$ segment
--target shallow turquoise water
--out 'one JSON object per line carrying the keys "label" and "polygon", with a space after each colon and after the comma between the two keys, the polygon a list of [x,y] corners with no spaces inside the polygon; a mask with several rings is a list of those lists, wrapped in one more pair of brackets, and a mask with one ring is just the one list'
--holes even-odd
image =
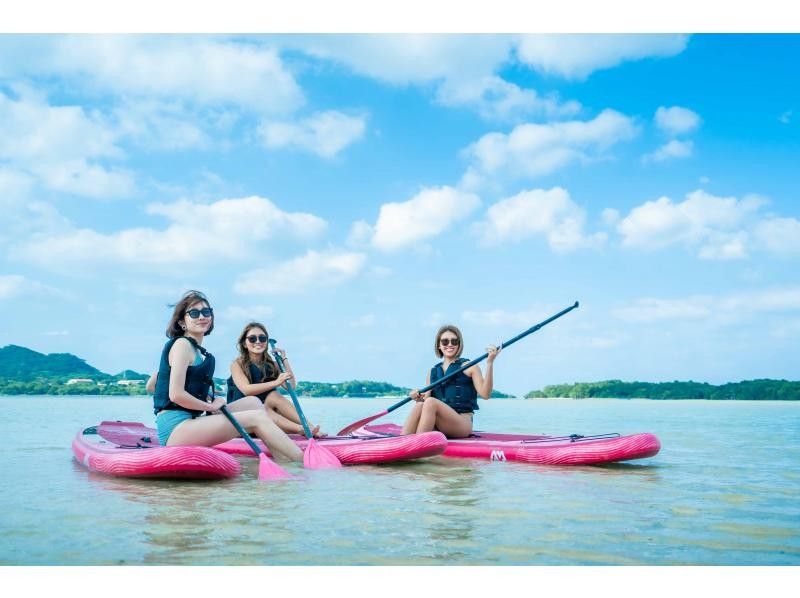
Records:
{"label": "shallow turquoise water", "polygon": [[[482,404],[475,427],[485,430],[557,434],[650,431],[662,440],[662,453],[647,460],[599,467],[551,467],[438,458],[398,465],[348,467],[339,471],[304,471],[302,480],[268,484],[256,480],[257,460],[242,458],[244,476],[225,482],[138,481],[90,474],[73,460],[69,445],[76,431],[107,418],[153,423],[147,397],[0,397],[4,413],[0,426],[6,444],[0,464],[0,565],[194,564],[333,565],[518,564],[648,564],[761,565],[800,564],[800,403],[613,400],[550,401],[494,401]],[[306,415],[330,432],[390,405],[393,401],[345,399],[306,399]],[[379,421],[400,421],[407,411],[403,408]]]}

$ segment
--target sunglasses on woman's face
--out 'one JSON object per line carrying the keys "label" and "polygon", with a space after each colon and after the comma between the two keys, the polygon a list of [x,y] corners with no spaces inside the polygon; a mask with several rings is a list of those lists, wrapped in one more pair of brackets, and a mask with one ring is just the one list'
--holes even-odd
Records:
{"label": "sunglasses on woman's face", "polygon": [[211,317],[213,314],[213,309],[209,307],[199,309],[190,309],[185,312],[190,318],[194,319],[198,319],[201,315],[204,317]]}
{"label": "sunglasses on woman's face", "polygon": [[268,339],[267,335],[262,334],[257,336],[255,335],[251,335],[246,337],[247,341],[251,343],[251,344],[255,344],[257,342],[262,343],[266,343]]}
{"label": "sunglasses on woman's face", "polygon": [[459,346],[460,342],[458,338],[443,338],[439,340],[441,345],[446,347],[446,346],[450,345],[455,346],[453,347]]}

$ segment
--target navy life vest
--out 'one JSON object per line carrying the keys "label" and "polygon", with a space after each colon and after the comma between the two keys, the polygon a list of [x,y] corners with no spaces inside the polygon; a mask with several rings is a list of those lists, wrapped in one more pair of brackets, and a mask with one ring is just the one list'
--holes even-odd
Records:
{"label": "navy life vest", "polygon": [[[275,380],[277,377],[277,371],[273,371],[271,377],[270,374],[265,375],[262,371],[256,364],[250,363],[249,366],[250,382],[255,384]],[[230,403],[240,399],[246,395],[236,386],[231,375],[227,380],[227,402]],[[260,399],[263,404],[267,396],[270,391],[266,391],[255,396]]]}
{"label": "navy life vest", "polygon": [[[448,381],[433,388],[432,393],[434,397],[442,401],[459,413],[470,413],[478,410],[477,394],[472,379],[462,371]],[[431,384],[463,366],[469,360],[461,358],[450,364],[446,372],[443,371],[443,362],[438,363],[431,369],[430,380]]]}
{"label": "navy life vest", "polygon": [[202,415],[206,411],[188,409],[171,401],[169,397],[169,384],[171,369],[168,359],[170,351],[175,342],[181,338],[188,340],[205,358],[201,364],[195,365],[190,365],[187,369],[184,389],[192,396],[206,402],[213,383],[213,377],[215,366],[215,358],[193,339],[189,337],[178,337],[168,340],[162,351],[153,400],[155,413],[165,410],[182,410],[191,413],[195,416]]}

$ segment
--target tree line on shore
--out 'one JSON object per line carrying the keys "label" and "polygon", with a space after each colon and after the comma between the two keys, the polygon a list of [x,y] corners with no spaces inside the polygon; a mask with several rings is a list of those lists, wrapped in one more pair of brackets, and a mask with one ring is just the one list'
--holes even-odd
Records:
{"label": "tree line on shore", "polygon": [[681,399],[730,400],[800,400],[800,382],[796,381],[765,379],[759,379],[715,385],[691,381],[680,381],[656,383],[640,382],[625,382],[618,380],[552,385],[546,386],[541,390],[532,391],[526,394],[524,398],[547,398],[564,397],[580,399],[585,398],[616,398],[621,399],[642,398],[660,400]]}

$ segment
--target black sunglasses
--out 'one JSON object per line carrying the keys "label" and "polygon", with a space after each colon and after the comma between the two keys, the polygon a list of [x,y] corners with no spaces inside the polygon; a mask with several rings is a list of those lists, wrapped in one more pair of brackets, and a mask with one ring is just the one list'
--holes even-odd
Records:
{"label": "black sunglasses", "polygon": [[213,314],[213,309],[209,307],[199,309],[190,309],[185,312],[190,318],[195,319],[199,318],[202,314],[203,317],[211,317]]}
{"label": "black sunglasses", "polygon": [[257,336],[255,335],[251,335],[246,337],[246,340],[250,342],[251,344],[255,344],[257,342],[263,343],[267,342],[269,336],[262,334]]}
{"label": "black sunglasses", "polygon": [[459,346],[460,342],[458,338],[443,338],[441,339],[440,340],[440,344],[445,347],[452,344],[452,346]]}

